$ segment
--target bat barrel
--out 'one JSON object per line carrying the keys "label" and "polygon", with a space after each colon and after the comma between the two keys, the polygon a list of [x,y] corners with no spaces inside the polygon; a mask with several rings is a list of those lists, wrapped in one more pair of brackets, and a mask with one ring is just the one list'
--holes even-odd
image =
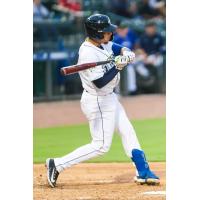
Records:
{"label": "bat barrel", "polygon": [[69,67],[64,67],[60,69],[60,73],[64,76],[71,74],[77,73],[78,72],[84,70],[100,65],[106,64],[111,62],[112,61],[114,60],[106,60],[108,61],[103,61],[90,63],[86,63],[77,65],[67,66]]}

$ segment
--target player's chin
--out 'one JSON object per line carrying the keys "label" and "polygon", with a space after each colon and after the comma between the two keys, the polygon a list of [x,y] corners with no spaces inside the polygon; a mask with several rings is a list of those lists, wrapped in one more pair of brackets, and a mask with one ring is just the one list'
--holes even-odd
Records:
{"label": "player's chin", "polygon": [[107,43],[111,40],[109,39],[107,40],[106,41],[105,39],[104,44],[109,44]]}
{"label": "player's chin", "polygon": [[103,42],[104,44],[108,44],[109,40],[110,42],[111,37],[108,38],[107,36],[106,38],[104,38]]}

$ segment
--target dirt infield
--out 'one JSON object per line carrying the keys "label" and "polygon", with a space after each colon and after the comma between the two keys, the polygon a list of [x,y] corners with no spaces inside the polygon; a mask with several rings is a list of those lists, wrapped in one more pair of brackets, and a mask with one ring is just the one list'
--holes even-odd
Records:
{"label": "dirt infield", "polygon": [[[60,175],[58,179],[56,188],[50,188],[47,182],[46,175],[46,169],[44,165],[40,165],[38,164],[34,165],[34,184],[33,188],[34,200],[147,200],[151,199],[156,200],[162,200],[166,199],[165,194],[162,194],[165,190],[166,179],[165,176],[165,163],[150,163],[152,169],[160,176],[161,180],[161,184],[158,186],[148,186],[144,185],[140,186],[135,184],[133,180],[134,172],[133,167],[131,163],[97,163],[99,164],[91,163],[83,163],[85,164],[80,164],[66,170]],[[151,195],[143,194],[145,192],[149,192],[154,191],[161,192],[161,194],[152,194]]]}
{"label": "dirt infield", "polygon": [[[51,127],[65,125],[88,123],[80,108],[80,100],[74,100],[72,101],[64,101],[44,103],[35,103],[33,106],[33,124],[34,128]],[[165,107],[166,99],[165,95],[155,94],[153,95],[141,95],[133,97],[121,97],[120,100],[126,111],[129,119],[139,119],[156,118],[165,117],[165,112],[166,114]]]}

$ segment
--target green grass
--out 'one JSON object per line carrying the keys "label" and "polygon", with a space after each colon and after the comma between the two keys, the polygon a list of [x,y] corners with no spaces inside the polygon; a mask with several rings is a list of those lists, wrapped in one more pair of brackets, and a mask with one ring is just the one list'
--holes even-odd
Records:
{"label": "green grass", "polygon": [[[89,143],[91,139],[89,131],[89,127],[86,123],[86,125],[78,125],[62,127],[48,128],[37,128],[33,130],[33,143],[34,163],[41,163],[45,162],[46,158],[51,157],[58,157],[63,156],[80,146]],[[146,154],[148,161],[165,161],[165,151],[166,147],[165,142],[165,134],[166,130],[165,126],[165,119],[150,119],[146,120],[134,120],[133,124],[135,129],[141,145]],[[122,146],[120,137],[116,133],[114,136],[112,145],[110,151],[106,154],[100,157],[91,160],[88,162],[129,162],[130,160],[126,155]]]}

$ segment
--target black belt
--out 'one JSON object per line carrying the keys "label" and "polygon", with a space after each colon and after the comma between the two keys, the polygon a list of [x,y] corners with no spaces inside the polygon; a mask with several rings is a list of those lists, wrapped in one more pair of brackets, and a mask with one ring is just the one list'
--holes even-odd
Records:
{"label": "black belt", "polygon": [[[106,96],[113,93],[112,91],[111,93],[110,93],[103,95],[98,95],[101,96]],[[84,89],[86,92],[92,95],[93,95],[95,94],[92,94],[86,90]],[[97,95],[99,94],[95,95],[96,96],[99,96]]]}

